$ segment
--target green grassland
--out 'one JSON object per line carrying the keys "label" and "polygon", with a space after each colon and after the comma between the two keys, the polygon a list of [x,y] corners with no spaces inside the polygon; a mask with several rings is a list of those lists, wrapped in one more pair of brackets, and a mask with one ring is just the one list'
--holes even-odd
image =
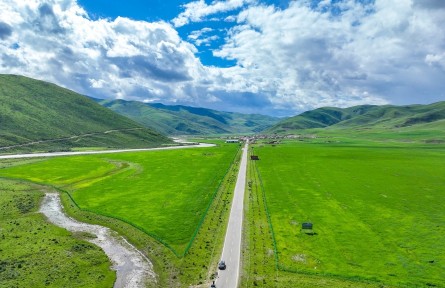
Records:
{"label": "green grassland", "polygon": [[62,193],[62,200],[67,212],[82,221],[105,225],[124,235],[141,250],[148,255],[154,263],[160,287],[183,287],[189,284],[207,283],[213,278],[221,247],[231,201],[239,154],[239,145],[229,145],[221,143],[217,147],[143,152],[64,157],[28,161],[27,165],[11,166],[9,162],[4,163],[5,168],[0,170],[1,177],[21,179],[53,186],[68,193]]}
{"label": "green grassland", "polygon": [[102,105],[114,111],[139,123],[146,127],[154,129],[166,135],[200,135],[235,134],[256,133],[265,129],[278,122],[279,118],[269,116],[254,114],[243,114],[239,113],[218,111],[210,109],[177,105],[165,105],[157,103],[144,103],[135,101],[115,100],[105,100],[93,99]]}
{"label": "green grassland", "polygon": [[[255,269],[260,261],[271,262],[275,251],[275,265],[249,279],[244,278],[244,284],[254,280],[275,281],[292,285],[292,279],[298,279],[301,287],[347,287],[352,280],[358,282],[352,286],[379,283],[401,287],[418,287],[431,286],[442,287],[445,276],[445,214],[443,210],[445,175],[445,147],[441,145],[375,142],[350,140],[344,141],[324,142],[319,139],[304,142],[286,142],[280,145],[256,145],[254,151],[260,158],[251,174],[250,198],[258,198],[257,202],[250,200],[250,205],[258,208],[247,219],[257,218],[257,224],[250,228],[249,239],[261,238],[264,243],[260,248],[247,241],[246,245],[252,250],[246,257],[254,257],[246,269]],[[313,235],[301,231],[301,223],[307,221],[314,223]],[[254,253],[263,255],[264,259],[255,259]],[[328,285],[326,281],[334,281]]]}
{"label": "green grassland", "polygon": [[111,287],[115,279],[115,272],[110,270],[111,263],[100,248],[81,239],[84,235],[70,233],[47,222],[42,214],[35,213],[43,196],[42,187],[24,183],[0,179],[0,287]]}
{"label": "green grassland", "polygon": [[219,183],[226,173],[239,146],[224,145],[223,147],[162,151],[158,151],[65,157],[44,160],[27,165],[14,167],[2,170],[0,176],[5,177],[24,179],[38,183],[51,185],[69,192],[71,196],[80,208],[103,215],[114,217],[128,222],[160,239],[170,246],[179,255],[183,254],[205,210],[211,201]]}
{"label": "green grassland", "polygon": [[414,129],[419,130],[423,129],[422,125],[438,122],[441,122],[440,126],[443,127],[445,116],[445,102],[444,101],[426,105],[410,105],[404,106],[384,105],[380,106],[372,105],[362,105],[346,108],[324,107],[304,112],[296,116],[285,119],[265,131],[265,133],[297,133],[309,129],[318,128],[322,128],[347,131],[364,129],[365,130],[377,128],[377,129],[395,132]]}
{"label": "green grassland", "polygon": [[75,147],[139,148],[160,146],[164,144],[172,144],[171,140],[155,131],[144,127],[133,121],[99,105],[89,98],[53,84],[21,76],[0,74],[0,153],[32,152],[39,151],[68,150]]}
{"label": "green grassland", "polygon": [[305,134],[315,135],[319,138],[319,142],[327,143],[331,142],[344,143],[346,142],[352,145],[363,145],[365,142],[371,145],[380,145],[383,141],[388,145],[394,143],[398,145],[402,143],[435,144],[445,144],[445,120],[439,120],[431,123],[419,124],[414,127],[392,128],[355,128],[346,130],[341,128],[307,129],[302,132]]}

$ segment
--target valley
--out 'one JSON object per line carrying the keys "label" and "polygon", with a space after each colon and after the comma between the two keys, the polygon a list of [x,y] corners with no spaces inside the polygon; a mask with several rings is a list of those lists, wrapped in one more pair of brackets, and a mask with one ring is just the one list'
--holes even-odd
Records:
{"label": "valley", "polygon": [[[445,138],[443,101],[429,105],[387,106],[364,105],[347,108],[321,108],[284,119],[255,115],[243,115],[187,106],[138,103],[119,100],[102,102],[103,107],[89,98],[51,84],[23,77],[2,75],[0,94],[2,101],[0,152],[1,236],[0,278],[6,286],[61,287],[91,287],[132,286],[123,283],[102,250],[94,245],[94,235],[78,231],[68,232],[50,223],[37,211],[45,194],[50,191],[58,194],[65,213],[78,221],[107,227],[122,236],[152,263],[152,275],[143,280],[146,287],[208,287],[215,281],[217,287],[388,287],[443,287],[445,254],[443,201]],[[228,229],[232,222],[231,207],[238,207],[235,218],[242,232],[238,241],[226,240],[237,234]],[[183,135],[193,143],[176,143],[168,136]],[[61,255],[69,255],[72,264],[53,261]],[[242,156],[244,141],[250,141],[248,153]],[[226,270],[218,270],[219,260],[225,260]],[[314,228],[307,230],[301,226],[309,222]],[[55,272],[43,276],[40,268]],[[240,197],[240,189],[245,191],[243,202]],[[43,260],[36,263],[36,254]]]}
{"label": "valley", "polygon": [[92,99],[100,104],[116,112],[133,120],[146,127],[157,130],[167,135],[208,135],[252,134],[258,133],[271,126],[279,122],[280,118],[256,114],[247,114],[219,111],[204,108],[176,105],[164,105],[160,103],[143,103],[135,101]]}
{"label": "valley", "polygon": [[[359,142],[342,135],[334,142],[324,143],[317,139],[309,139],[302,141],[284,141],[280,144],[270,144],[259,142],[251,148],[251,153],[259,157],[260,161],[251,161],[249,172],[249,196],[245,198],[249,206],[246,223],[249,228],[245,235],[248,251],[244,256],[247,271],[241,287],[262,286],[267,287],[272,282],[278,287],[348,287],[352,285],[356,287],[424,287],[428,286],[443,287],[444,271],[442,255],[445,250],[443,235],[444,214],[441,207],[444,195],[441,183],[445,181],[444,161],[445,151],[444,145],[433,145],[386,142]],[[313,230],[301,229],[304,222],[313,223]]]}

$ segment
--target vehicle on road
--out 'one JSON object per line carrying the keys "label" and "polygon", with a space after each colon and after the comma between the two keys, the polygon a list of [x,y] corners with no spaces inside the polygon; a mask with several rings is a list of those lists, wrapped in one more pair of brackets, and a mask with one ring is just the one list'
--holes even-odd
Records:
{"label": "vehicle on road", "polygon": [[218,269],[221,270],[225,270],[226,268],[226,266],[225,261],[221,260],[218,265]]}
{"label": "vehicle on road", "polygon": [[214,280],[210,287],[211,288],[216,288],[215,282]]}

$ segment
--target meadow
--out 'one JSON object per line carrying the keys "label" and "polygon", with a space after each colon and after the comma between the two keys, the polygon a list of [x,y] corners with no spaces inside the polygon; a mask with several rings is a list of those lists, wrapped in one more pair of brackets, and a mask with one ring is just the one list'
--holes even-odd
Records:
{"label": "meadow", "polygon": [[64,157],[46,159],[26,165],[16,166],[1,170],[0,176],[4,177],[27,180],[37,183],[49,185],[68,192],[80,209],[89,211],[102,215],[114,217],[129,223],[169,245],[178,256],[183,254],[218,187],[220,182],[227,172],[239,147],[235,145],[224,145],[223,147],[141,152]]}
{"label": "meadow", "polygon": [[28,161],[23,165],[5,162],[0,172],[0,177],[19,179],[54,187],[62,193],[62,199],[67,213],[82,221],[104,225],[124,235],[153,261],[162,287],[181,287],[186,283],[203,283],[212,278],[218,259],[230,206],[239,155],[239,145],[227,145],[220,142],[216,147],[97,155],[61,157]]}
{"label": "meadow", "polygon": [[137,148],[158,147],[165,144],[171,145],[174,143],[170,139],[127,118],[119,115],[101,106],[89,98],[53,84],[17,75],[2,75],[0,77],[0,121],[1,125],[0,136],[0,153],[30,153],[40,151],[68,151],[73,148],[92,147],[121,148]]}
{"label": "meadow", "polygon": [[[278,145],[256,144],[253,150],[260,160],[250,164],[249,191],[246,201],[250,207],[245,221],[250,221],[245,244],[247,248],[245,255],[247,277],[243,278],[242,287],[258,286],[269,287],[271,281],[276,288],[296,284],[300,287],[376,287],[383,285],[387,287],[443,287],[445,276],[445,213],[442,205],[445,199],[445,146],[432,144],[358,141],[353,139],[338,141],[314,139],[303,141],[289,141]],[[301,230],[302,222],[311,222],[314,226],[312,231]]]}
{"label": "meadow", "polygon": [[36,213],[46,188],[26,183],[0,179],[0,287],[111,287],[115,279],[115,272],[110,270],[111,263],[101,249],[81,239],[88,235],[74,234],[48,223],[42,214]]}

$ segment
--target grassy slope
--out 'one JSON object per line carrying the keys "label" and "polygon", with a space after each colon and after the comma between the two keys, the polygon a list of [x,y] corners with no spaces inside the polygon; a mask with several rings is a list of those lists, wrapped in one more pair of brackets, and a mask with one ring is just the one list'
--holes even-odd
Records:
{"label": "grassy slope", "polygon": [[[41,159],[27,160],[20,169],[27,172],[17,176],[28,178],[33,181],[47,181],[70,190],[76,199],[74,190],[87,192],[88,187],[99,187],[99,191],[116,192],[114,206],[117,213],[125,208],[126,198],[139,193],[137,200],[130,203],[135,210],[130,212],[125,222],[96,214],[100,208],[93,210],[94,213],[78,209],[65,192],[61,194],[66,211],[74,217],[83,221],[107,226],[124,235],[153,261],[158,278],[159,287],[188,287],[190,283],[198,284],[211,282],[220,253],[237,173],[237,164],[240,154],[238,145],[227,145],[220,142],[222,148],[199,149],[176,151],[160,151],[151,156],[147,153],[134,154],[104,155],[103,159],[99,157],[71,157],[59,158],[61,162],[48,163]],[[164,229],[166,237],[162,241],[171,247],[184,249],[184,245],[170,245],[170,240],[181,232],[191,233],[194,238],[185,256],[177,257],[167,247],[128,223],[132,220],[140,221],[144,216],[146,220],[143,225],[150,232],[154,229]],[[233,166],[223,179],[219,180],[218,188],[196,189],[195,184],[201,180],[201,184],[196,184],[201,188],[223,174],[221,170],[214,165],[221,167],[221,161],[212,161],[217,163],[212,163],[207,160],[226,158],[225,169],[234,158],[234,153],[238,155]],[[171,181],[166,181],[165,169],[170,170],[170,159],[174,159],[176,168],[185,172],[180,175],[181,181],[176,185]],[[210,170],[204,174],[202,169],[187,170],[195,165],[189,162],[201,162]],[[159,221],[170,221],[169,225],[148,219],[154,215],[162,215],[164,219]],[[94,191],[90,199],[94,206],[94,199],[102,201],[102,195]],[[6,169],[0,170],[3,173],[18,172],[13,166],[11,170]],[[197,209],[205,213],[206,217],[198,219]],[[4,167],[11,167],[11,160],[2,161]],[[39,168],[43,168],[48,177],[41,177]],[[200,176],[198,180],[189,179],[191,174]],[[127,157],[141,161],[129,163]],[[184,155],[172,154],[163,152],[183,152]],[[117,158],[112,160],[109,156],[122,156],[126,159]],[[194,229],[190,229],[190,221],[195,221]],[[152,172],[151,163],[159,168]],[[166,198],[170,203],[169,207],[164,206]],[[198,231],[196,221],[202,223]],[[151,202],[153,194],[159,195]],[[120,189],[120,185],[125,185],[126,189]],[[144,215],[137,215],[141,210]],[[167,193],[171,198],[163,196]],[[72,165],[62,165],[63,162]],[[181,199],[185,201],[172,201]],[[161,179],[160,185],[156,184]],[[174,173],[174,168],[170,173]]]}
{"label": "grassy slope", "polygon": [[231,163],[237,150],[238,145],[223,145],[223,147],[205,148],[137,153],[130,153],[53,158],[27,165],[14,167],[0,171],[1,176],[25,179],[36,182],[54,185],[59,188],[70,191],[73,198],[81,208],[101,214],[122,219],[153,235],[174,249],[179,256],[183,254],[206,208],[212,200],[213,194]]}
{"label": "grassy slope", "polygon": [[[274,147],[268,146],[253,148],[261,160],[257,163],[262,180],[277,246],[280,271],[293,271],[297,274],[287,273],[288,283],[293,283],[292,279],[302,278],[318,287],[345,287],[350,280],[382,282],[389,285],[416,287],[428,285],[443,287],[445,253],[444,214],[441,205],[445,199],[441,188],[445,180],[444,160],[445,150],[444,146],[397,143],[388,144],[365,142],[322,143],[316,139],[314,144],[286,144]],[[300,231],[300,224],[306,221],[312,221],[317,235],[309,236]],[[269,276],[259,275],[268,281],[282,279],[282,272],[276,273],[272,271]],[[338,278],[346,281],[335,284],[321,284],[324,280],[316,275],[327,275],[326,281]],[[271,255],[263,251],[260,255]]]}
{"label": "grassy slope", "polygon": [[114,111],[132,119],[145,126],[153,128],[169,135],[202,135],[219,134],[248,133],[259,132],[276,123],[279,119],[273,117],[261,115],[224,112],[208,109],[183,106],[171,106],[159,104],[148,104],[134,101],[114,100],[96,100],[102,105],[109,108]]}
{"label": "grassy slope", "polygon": [[196,235],[187,252],[183,257],[178,257],[167,247],[141,230],[125,222],[112,218],[103,216],[83,210],[80,210],[72,200],[67,193],[61,193],[61,198],[67,213],[73,217],[82,221],[106,226],[123,235],[142,252],[149,257],[153,264],[157,277],[157,284],[148,287],[189,287],[191,283],[196,284],[207,283],[203,287],[208,287],[215,276],[216,269],[223,243],[236,177],[238,170],[239,159],[241,154],[239,149],[233,165],[219,185],[219,189],[215,191],[214,199],[207,208],[206,216],[203,220],[199,230],[195,230]]}
{"label": "grassy slope", "polygon": [[0,287],[111,287],[115,279],[115,273],[109,269],[111,263],[101,249],[81,239],[79,234],[73,235],[65,230],[49,224],[41,214],[35,213],[43,194],[38,188],[32,185],[0,179]]}
{"label": "grassy slope", "polygon": [[326,107],[308,111],[294,117],[289,118],[277,124],[265,132],[269,133],[288,133],[299,132],[304,129],[323,128],[329,127],[329,129],[376,129],[409,130],[415,128],[419,125],[445,120],[445,102],[439,102],[434,104],[426,105],[394,106],[389,105],[383,106],[363,105],[343,109],[339,108]]}
{"label": "grassy slope", "polygon": [[[0,75],[0,146],[8,146],[41,140],[56,139],[91,133],[98,133],[90,136],[36,145],[28,149],[50,149],[91,146],[120,148],[121,147],[148,147],[155,146],[170,142],[167,138],[152,130],[144,128],[135,122],[99,105],[90,99],[71,91],[52,84],[20,76],[10,75]],[[112,130],[123,130],[119,132],[103,133]]]}

